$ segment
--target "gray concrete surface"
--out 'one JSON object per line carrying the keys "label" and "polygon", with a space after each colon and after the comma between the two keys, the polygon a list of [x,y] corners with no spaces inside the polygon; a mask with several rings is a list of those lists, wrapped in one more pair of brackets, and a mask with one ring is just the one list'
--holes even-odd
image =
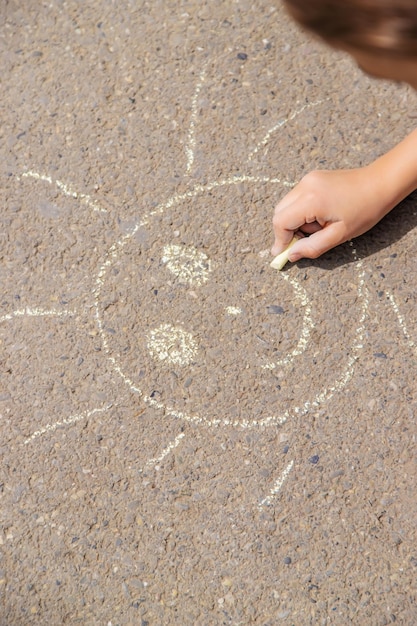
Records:
{"label": "gray concrete surface", "polygon": [[50,1],[46,2],[9,1],[1,5],[1,263],[0,354],[1,502],[0,623],[9,626],[77,624],[90,625],[357,625],[413,624],[417,623],[416,472],[416,309],[417,201],[410,198],[370,233],[312,262],[303,261],[279,274],[269,268],[274,203],[306,172],[317,167],[354,167],[371,161],[405,135],[416,123],[415,96],[407,89],[368,80],[350,62],[299,33],[273,0]]}

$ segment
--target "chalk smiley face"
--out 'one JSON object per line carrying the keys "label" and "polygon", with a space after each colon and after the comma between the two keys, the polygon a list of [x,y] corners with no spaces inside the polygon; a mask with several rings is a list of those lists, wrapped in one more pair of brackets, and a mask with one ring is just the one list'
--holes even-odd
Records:
{"label": "chalk smiley face", "polygon": [[[230,425],[246,427],[284,423],[289,416],[326,400],[350,378],[355,357],[348,357],[340,365],[340,356],[328,352],[328,361],[334,363],[335,381],[323,383],[314,367],[321,337],[311,338],[313,325],[309,295],[299,280],[278,274],[269,268],[269,257],[258,254],[269,237],[269,221],[259,215],[256,199],[278,181],[233,178],[210,188],[198,188],[184,196],[174,196],[152,215],[153,228],[149,228],[151,217],[145,217],[132,231],[113,246],[101,271],[97,293],[97,318],[106,351],[131,389],[142,393],[146,402],[172,416],[207,425]],[[351,307],[359,292],[354,286],[345,298],[346,307]],[[353,352],[360,348],[360,333],[352,332]],[[241,186],[240,200],[236,200],[235,185]],[[300,373],[307,381],[301,386]],[[112,294],[110,307],[107,295]]]}

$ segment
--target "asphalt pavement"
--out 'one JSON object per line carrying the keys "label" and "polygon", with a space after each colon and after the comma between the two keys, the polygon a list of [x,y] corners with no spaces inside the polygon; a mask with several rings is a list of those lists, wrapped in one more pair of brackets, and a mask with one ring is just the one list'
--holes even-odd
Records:
{"label": "asphalt pavement", "polygon": [[142,626],[411,625],[417,623],[416,365],[417,345],[416,295],[417,197],[409,197],[372,231],[314,261],[302,261],[277,272],[269,267],[273,207],[307,172],[317,168],[351,168],[367,164],[398,142],[416,124],[416,98],[410,89],[369,79],[348,59],[304,35],[288,19],[279,3],[268,0],[96,0],[92,1],[2,2],[0,34],[1,83],[0,376],[0,623],[5,626],[58,625]]}

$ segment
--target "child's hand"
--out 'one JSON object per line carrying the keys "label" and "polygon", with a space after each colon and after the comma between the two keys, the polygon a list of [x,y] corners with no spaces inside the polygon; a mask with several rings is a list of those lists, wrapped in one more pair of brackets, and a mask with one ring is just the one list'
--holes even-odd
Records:
{"label": "child's hand", "polygon": [[303,238],[292,247],[289,259],[294,262],[302,258],[316,258],[330,249],[365,232],[378,222],[393,206],[388,206],[381,189],[381,180],[378,180],[371,166],[359,169],[331,171],[314,171],[306,175],[296,187],[284,197],[275,210],[273,221],[275,242],[271,251],[273,255],[277,255],[288,246],[295,232],[311,235]]}

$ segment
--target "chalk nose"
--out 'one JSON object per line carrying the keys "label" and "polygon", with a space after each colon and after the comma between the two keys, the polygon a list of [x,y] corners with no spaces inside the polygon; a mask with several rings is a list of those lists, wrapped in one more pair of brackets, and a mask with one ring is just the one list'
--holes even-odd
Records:
{"label": "chalk nose", "polygon": [[236,316],[241,315],[243,311],[238,307],[229,306],[225,308],[227,314],[231,316]]}

